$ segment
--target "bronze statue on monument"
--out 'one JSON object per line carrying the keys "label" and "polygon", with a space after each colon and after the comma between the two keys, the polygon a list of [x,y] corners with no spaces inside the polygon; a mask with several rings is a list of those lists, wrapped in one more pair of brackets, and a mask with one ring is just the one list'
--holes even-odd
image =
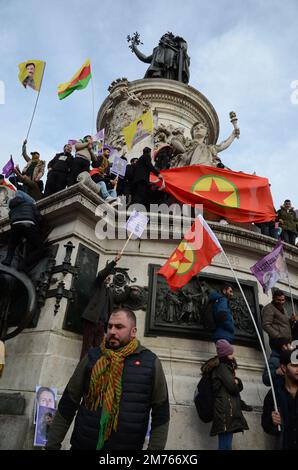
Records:
{"label": "bronze statue on monument", "polygon": [[189,72],[190,58],[187,53],[187,42],[182,37],[176,36],[171,32],[165,33],[161,38],[157,47],[154,48],[151,55],[147,56],[140,52],[137,46],[141,44],[139,32],[136,32],[132,37],[128,34],[127,41],[131,43],[129,47],[136,55],[140,60],[146,63],[151,63],[144,77],[145,78],[164,78],[179,81],[188,85],[190,75]]}

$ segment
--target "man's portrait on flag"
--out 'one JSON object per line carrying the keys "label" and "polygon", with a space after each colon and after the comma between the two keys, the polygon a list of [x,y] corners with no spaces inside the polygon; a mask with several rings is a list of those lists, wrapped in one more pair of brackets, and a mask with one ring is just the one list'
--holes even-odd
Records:
{"label": "man's portrait on flag", "polygon": [[26,78],[25,78],[23,82],[23,86],[26,88],[28,86],[36,90],[35,82],[34,80],[35,68],[35,64],[33,63],[30,63],[26,64],[26,70],[28,74]]}
{"label": "man's portrait on flag", "polygon": [[25,88],[29,87],[36,91],[40,91],[41,84],[45,63],[45,62],[37,60],[30,60],[19,64],[19,79],[22,84]]}
{"label": "man's portrait on flag", "polygon": [[122,129],[122,132],[125,138],[126,143],[129,150],[141,142],[145,139],[152,136],[153,130],[153,123],[152,116],[150,110],[140,116],[136,119],[128,126]]}
{"label": "man's portrait on flag", "polygon": [[150,134],[147,130],[143,128],[144,124],[141,118],[137,123],[137,128],[132,140],[132,147],[142,140],[146,137],[150,135]]}

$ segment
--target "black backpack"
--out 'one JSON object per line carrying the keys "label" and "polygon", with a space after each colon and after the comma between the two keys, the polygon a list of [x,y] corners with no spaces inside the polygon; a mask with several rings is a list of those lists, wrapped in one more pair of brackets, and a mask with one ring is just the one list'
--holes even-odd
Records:
{"label": "black backpack", "polygon": [[213,313],[213,307],[216,301],[211,300],[209,299],[207,304],[203,310],[200,313],[201,324],[203,325],[206,331],[210,332],[214,332],[216,329],[216,324],[214,320]]}
{"label": "black backpack", "polygon": [[204,423],[208,423],[213,420],[214,404],[214,395],[212,385],[212,378],[210,373],[204,374],[198,383],[195,393],[194,397],[194,401],[198,414],[200,418]]}

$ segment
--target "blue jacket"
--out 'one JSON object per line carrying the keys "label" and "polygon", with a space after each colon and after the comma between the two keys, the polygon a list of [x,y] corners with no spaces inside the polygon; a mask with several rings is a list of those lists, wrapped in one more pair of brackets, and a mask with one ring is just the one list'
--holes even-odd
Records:
{"label": "blue jacket", "polygon": [[[275,382],[279,377],[283,377],[276,374],[276,370],[280,367],[280,354],[277,350],[272,350],[270,357],[268,361],[269,367],[270,369],[273,382]],[[269,376],[267,369],[265,366],[262,378],[264,385],[270,387],[270,383]]]}
{"label": "blue jacket", "polygon": [[212,310],[215,326],[215,330],[213,336],[214,343],[220,339],[226,339],[229,343],[233,343],[235,335],[235,326],[231,309],[230,310],[228,299],[222,293],[214,292],[209,295],[209,300],[213,302]]}

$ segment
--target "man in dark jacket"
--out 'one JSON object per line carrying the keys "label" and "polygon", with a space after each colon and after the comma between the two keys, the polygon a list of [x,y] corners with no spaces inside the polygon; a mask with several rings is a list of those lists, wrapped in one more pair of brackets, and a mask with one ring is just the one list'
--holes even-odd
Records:
{"label": "man in dark jacket", "polygon": [[69,176],[72,163],[74,157],[71,153],[72,149],[72,145],[66,144],[63,149],[63,152],[56,154],[54,158],[47,164],[48,172],[44,195],[46,197],[51,195],[66,188],[68,181]]}
{"label": "man in dark jacket", "polygon": [[121,254],[117,254],[114,260],[108,263],[105,268],[98,273],[93,288],[94,292],[87,306],[81,316],[83,323],[83,340],[80,358],[81,360],[91,347],[98,347],[100,344],[104,335],[104,328],[114,307],[112,291],[109,287],[109,284],[111,280],[111,275],[117,263],[121,258]]}
{"label": "man in dark jacket", "polygon": [[26,271],[41,258],[44,252],[43,242],[40,229],[41,220],[41,216],[34,202],[31,202],[27,194],[23,193],[22,191],[18,191],[16,197],[10,200],[9,205],[10,210],[9,215],[11,227],[11,230],[6,258],[2,263],[8,266],[11,265],[16,248],[21,242],[24,237],[26,240],[26,244],[25,249],[26,257],[19,266],[19,269]]}
{"label": "man in dark jacket", "polygon": [[165,448],[167,438],[169,421],[169,401],[166,381],[160,360],[153,352],[142,346],[136,338],[137,331],[135,314],[129,309],[118,308],[111,314],[108,325],[106,337],[99,348],[91,349],[78,365],[65,390],[59,403],[58,409],[51,427],[46,448],[51,450],[59,449],[75,415],[77,413],[71,440],[72,450],[120,450],[125,451],[142,450],[148,426],[150,411],[152,419],[148,450],[160,450]]}
{"label": "man in dark jacket", "polygon": [[[282,352],[280,359],[281,368],[284,374],[284,380],[280,380],[274,384],[275,388],[278,408],[278,413],[274,409],[274,403],[271,389],[267,394],[264,401],[262,419],[262,426],[265,432],[276,436],[280,435],[281,439],[281,446],[283,450],[298,450],[298,349],[295,350]],[[278,430],[278,426],[281,426],[281,436]]]}
{"label": "man in dark jacket", "polygon": [[151,156],[151,149],[148,147],[144,147],[142,155],[134,166],[134,173],[132,183],[132,204],[142,204],[148,211],[150,204],[150,172],[154,173],[159,179],[163,179],[158,169],[152,165]]}

